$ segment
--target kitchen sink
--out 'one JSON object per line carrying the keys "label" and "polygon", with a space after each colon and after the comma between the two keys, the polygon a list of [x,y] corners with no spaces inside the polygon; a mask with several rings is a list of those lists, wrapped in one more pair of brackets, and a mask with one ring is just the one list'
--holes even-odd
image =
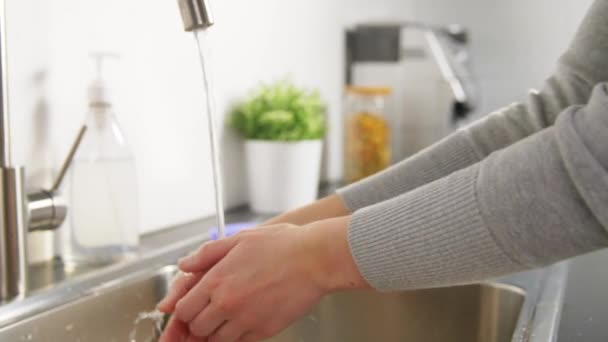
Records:
{"label": "kitchen sink", "polygon": [[[512,286],[497,284],[482,284],[439,289],[394,293],[354,292],[333,295],[326,298],[308,314],[271,341],[276,342],[365,341],[460,342],[506,342],[511,341],[525,298],[524,291]],[[154,310],[156,303],[164,296],[176,271],[175,266],[166,266],[151,272],[141,272],[99,287],[83,297],[66,304],[38,314],[1,329],[0,334],[2,341],[43,341],[120,342],[129,341],[129,336],[136,327],[135,341],[146,341],[155,340],[156,335],[153,321],[142,321],[135,327],[134,323],[139,313]]]}
{"label": "kitchen sink", "polygon": [[[461,342],[554,342],[562,304],[567,271],[564,265],[556,266],[509,276],[486,283],[436,289],[393,293],[353,292],[336,294],[326,297],[306,315],[270,342]],[[49,263],[48,268],[30,270],[34,274],[28,297],[0,305],[0,342],[34,341],[63,342],[131,342],[130,335],[134,331],[135,342],[156,341],[157,335],[153,321],[145,320],[134,326],[140,313],[153,311],[156,304],[165,294],[177,270],[174,265],[178,259],[194,250],[208,239],[207,229],[213,225],[213,220],[194,222],[145,236],[136,258],[116,265],[88,270],[68,271],[58,262]],[[228,216],[234,222],[259,219],[246,212]]]}

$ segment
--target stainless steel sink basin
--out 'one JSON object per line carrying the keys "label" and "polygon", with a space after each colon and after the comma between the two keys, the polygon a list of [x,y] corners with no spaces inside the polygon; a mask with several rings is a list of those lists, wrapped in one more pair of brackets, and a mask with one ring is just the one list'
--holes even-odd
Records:
{"label": "stainless steel sink basin", "polygon": [[135,327],[134,323],[139,313],[154,310],[156,304],[167,291],[168,287],[175,272],[175,267],[167,267],[150,274],[141,274],[132,276],[127,279],[92,290],[89,294],[84,294],[82,298],[36,315],[0,330],[1,341],[30,341],[67,342],[71,341],[86,342],[130,342],[129,336],[136,327],[136,341],[149,341],[155,334],[153,321],[143,321]]}
{"label": "stainless steel sink basin", "polygon": [[[461,341],[506,342],[511,341],[525,298],[523,291],[512,286],[484,284],[449,288],[388,294],[361,292],[346,293],[329,296],[308,315],[271,341],[276,342],[311,342],[368,341],[457,342]],[[170,266],[151,272],[136,274],[97,288],[76,300],[0,329],[1,341],[44,341],[119,342],[128,341],[138,313],[152,310],[165,293],[175,272],[175,268]],[[145,321],[137,326],[136,341],[154,340],[154,327],[152,321]]]}
{"label": "stainless steel sink basin", "polygon": [[306,317],[302,319],[279,336],[270,341],[275,342],[288,342],[311,341],[334,342],[340,341],[357,342],[383,341],[416,342],[507,342],[512,340],[524,300],[524,294],[520,289],[509,286],[484,284],[419,291],[384,294],[365,292],[343,293],[327,297]]}
{"label": "stainless steel sink basin", "polygon": [[[307,315],[280,335],[272,339],[271,342],[459,342],[548,342],[555,341],[563,297],[567,267],[563,265],[512,275],[486,284],[388,294],[362,292],[344,293],[327,297]],[[59,342],[130,342],[129,337],[139,313],[153,310],[156,304],[165,294],[176,270],[172,265],[181,257],[196,249],[208,236],[205,231],[215,222],[211,220],[190,223],[145,236],[136,259],[108,267],[67,273],[60,263],[50,263],[47,268],[31,270],[37,282],[31,285],[29,297],[0,305],[0,342],[38,341]],[[156,340],[152,321],[145,321],[137,326],[135,340],[139,342]],[[229,215],[233,222],[262,220],[245,211]]]}

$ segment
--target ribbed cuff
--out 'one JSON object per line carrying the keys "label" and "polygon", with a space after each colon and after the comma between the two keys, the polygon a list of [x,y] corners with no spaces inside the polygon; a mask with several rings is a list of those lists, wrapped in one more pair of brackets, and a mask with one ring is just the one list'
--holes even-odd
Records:
{"label": "ribbed cuff", "polygon": [[386,200],[405,193],[471,165],[479,161],[465,130],[453,134],[428,148],[382,172],[346,187],[337,191],[339,195],[349,210],[354,212],[360,209]]}
{"label": "ribbed cuff", "polygon": [[353,216],[349,229],[349,244],[356,263],[365,279],[376,289],[386,291],[445,286],[473,282],[519,270],[522,268],[510,260],[495,242],[484,224],[476,201],[475,186],[479,166],[475,165],[388,201],[357,211]]}

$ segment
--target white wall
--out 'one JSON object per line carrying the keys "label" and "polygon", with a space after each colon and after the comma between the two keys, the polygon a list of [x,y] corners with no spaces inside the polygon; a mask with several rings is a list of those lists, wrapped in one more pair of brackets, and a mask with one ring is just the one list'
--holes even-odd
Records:
{"label": "white wall", "polygon": [[[112,50],[122,54],[123,59],[116,75],[117,111],[137,158],[141,207],[141,231],[148,231],[213,214],[212,187],[201,78],[193,37],[183,32],[176,1],[121,0],[8,0],[11,85],[11,109],[13,116],[13,148],[16,161],[23,164],[39,163],[42,176],[30,179],[32,185],[47,185],[69,146],[86,112],[85,89],[91,74],[88,52],[98,50]],[[328,103],[331,124],[339,127],[342,80],[342,29],[345,24],[362,18],[396,18],[407,13],[401,0],[365,1],[346,1],[223,0],[212,2],[216,18],[210,39],[215,65],[214,69],[219,121],[234,100],[239,99],[260,82],[289,76],[300,85],[319,88]],[[226,202],[230,207],[246,200],[242,151],[238,138],[222,126],[223,157],[226,182]],[[339,176],[339,158],[333,158],[326,171],[331,179]],[[339,134],[331,134],[331,156],[340,152]],[[34,76],[41,72],[46,76],[43,81],[44,86],[35,84]]]}

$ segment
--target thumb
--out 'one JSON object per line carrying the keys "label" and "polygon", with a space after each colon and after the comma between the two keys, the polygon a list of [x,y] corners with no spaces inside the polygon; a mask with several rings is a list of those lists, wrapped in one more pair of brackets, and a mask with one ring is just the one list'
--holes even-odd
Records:
{"label": "thumb", "polygon": [[238,240],[234,237],[230,237],[221,240],[208,242],[204,244],[193,254],[184,258],[180,259],[179,264],[180,269],[185,272],[201,272],[206,271],[222,259],[237,244]]}

